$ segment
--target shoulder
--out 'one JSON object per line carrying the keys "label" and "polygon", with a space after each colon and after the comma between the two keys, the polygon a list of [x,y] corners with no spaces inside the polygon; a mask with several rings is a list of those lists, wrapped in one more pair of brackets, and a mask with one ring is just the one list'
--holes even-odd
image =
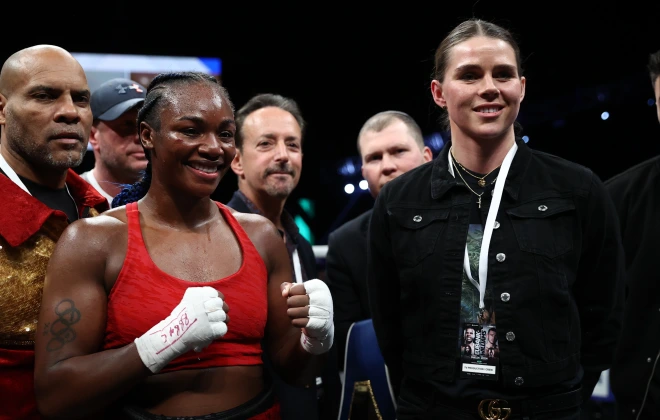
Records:
{"label": "shoulder", "polygon": [[395,188],[405,188],[409,186],[415,186],[420,181],[431,177],[434,164],[436,164],[436,158],[404,173],[385,184],[381,190],[381,194],[386,187],[391,186],[390,189]]}
{"label": "shoulder", "polygon": [[262,215],[238,211],[227,205],[224,206],[237,221],[253,243],[258,244],[264,241],[269,241],[276,240],[281,241],[281,237],[278,230],[272,222]]}
{"label": "shoulder", "polygon": [[544,170],[548,171],[561,173],[565,175],[570,174],[585,176],[586,175],[590,177],[594,175],[593,171],[586,166],[556,155],[538,150],[531,149],[532,157],[535,160],[534,164],[540,167]]}
{"label": "shoulder", "polygon": [[[110,210],[95,217],[83,218],[75,221],[67,226],[57,243],[58,248],[66,248],[71,247],[74,251],[82,256],[92,254],[104,254],[113,248],[109,245],[116,241],[125,240],[127,233],[127,226],[124,212],[121,208]],[[84,246],[80,245],[84,242]]]}
{"label": "shoulder", "polygon": [[328,239],[329,245],[331,241],[339,240],[340,241],[353,236],[359,235],[362,230],[368,228],[368,224],[371,216],[372,211],[371,209],[346,222],[342,225],[336,229],[330,234]]}
{"label": "shoulder", "polygon": [[606,180],[605,185],[609,188],[617,188],[628,185],[637,181],[642,180],[656,179],[660,173],[660,155],[646,160],[633,166]]}
{"label": "shoulder", "polygon": [[430,190],[434,165],[438,164],[436,156],[436,158],[404,173],[385,184],[381,189],[376,199],[374,207],[380,202],[395,200],[403,200],[419,198],[420,193],[424,193],[424,191]]}

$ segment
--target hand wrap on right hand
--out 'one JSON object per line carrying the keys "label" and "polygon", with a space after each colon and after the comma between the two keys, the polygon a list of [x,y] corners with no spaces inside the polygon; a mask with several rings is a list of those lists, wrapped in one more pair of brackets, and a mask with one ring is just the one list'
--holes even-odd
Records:
{"label": "hand wrap on right hand", "polygon": [[153,373],[157,373],[172,360],[182,354],[191,350],[200,351],[207,346],[214,340],[223,336],[227,331],[226,314],[223,308],[223,301],[219,296],[217,290],[211,287],[206,286],[202,287],[188,287],[181,301],[169,316],[141,336],[135,339],[138,352],[143,362]]}

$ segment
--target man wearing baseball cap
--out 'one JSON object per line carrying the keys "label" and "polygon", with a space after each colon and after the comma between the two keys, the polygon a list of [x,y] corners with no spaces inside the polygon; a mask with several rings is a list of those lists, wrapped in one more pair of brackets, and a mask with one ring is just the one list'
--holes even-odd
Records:
{"label": "man wearing baseball cap", "polygon": [[93,151],[95,160],[94,168],[80,176],[87,181],[112,204],[113,197],[121,191],[124,184],[132,184],[140,178],[147,165],[147,161],[142,147],[139,140],[136,123],[138,111],[144,101],[146,94],[146,88],[132,80],[124,78],[116,78],[107,81],[100,85],[91,95],[91,107],[94,119],[89,141]]}

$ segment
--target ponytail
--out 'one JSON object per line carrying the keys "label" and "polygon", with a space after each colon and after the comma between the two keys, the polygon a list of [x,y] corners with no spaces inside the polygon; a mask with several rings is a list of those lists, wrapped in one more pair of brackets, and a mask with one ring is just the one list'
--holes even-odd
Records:
{"label": "ponytail", "polygon": [[126,185],[122,190],[112,201],[112,206],[113,208],[137,201],[144,197],[148,191],[151,183],[151,162],[149,161],[142,178],[137,183]]}

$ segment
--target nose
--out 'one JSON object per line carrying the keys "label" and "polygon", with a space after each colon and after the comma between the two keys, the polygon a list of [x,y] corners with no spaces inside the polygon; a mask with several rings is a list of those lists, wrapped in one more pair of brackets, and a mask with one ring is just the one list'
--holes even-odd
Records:
{"label": "nose", "polygon": [[222,143],[218,136],[214,134],[209,134],[202,139],[204,139],[200,145],[198,149],[199,154],[203,157],[210,160],[216,160],[225,153],[222,148]]}
{"label": "nose", "polygon": [[59,107],[58,107],[56,112],[54,118],[56,122],[77,123],[81,118],[80,114],[81,108],[74,102],[73,98],[69,95],[63,95],[59,98],[58,103]]}
{"label": "nose", "polygon": [[484,97],[488,99],[492,99],[498,96],[500,92],[495,83],[491,75],[487,75],[483,77],[480,92],[480,96]]}
{"label": "nose", "polygon": [[388,176],[397,171],[397,167],[395,163],[393,158],[388,154],[386,153],[387,154],[383,154],[381,161],[381,171],[383,175]]}
{"label": "nose", "polygon": [[287,146],[284,141],[278,141],[275,148],[275,161],[278,162],[283,162],[285,163],[289,161],[289,156]]}

